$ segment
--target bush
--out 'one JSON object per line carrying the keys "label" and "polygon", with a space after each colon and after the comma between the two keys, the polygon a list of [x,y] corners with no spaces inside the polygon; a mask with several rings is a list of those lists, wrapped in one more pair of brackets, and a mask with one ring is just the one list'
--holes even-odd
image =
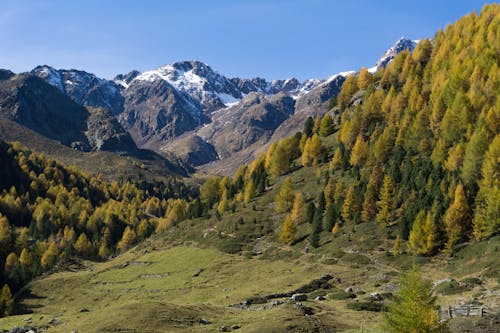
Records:
{"label": "bush", "polygon": [[342,291],[337,291],[339,292],[335,292],[328,295],[328,298],[334,300],[340,300],[351,299],[356,298],[356,295],[353,293]]}
{"label": "bush", "polygon": [[451,295],[461,293],[469,289],[465,287],[460,285],[457,281],[453,280],[450,280],[452,281],[442,283],[435,288],[435,292],[439,293],[443,295]]}
{"label": "bush", "polygon": [[240,252],[242,248],[241,244],[237,239],[228,238],[220,241],[218,245],[218,249],[223,252],[230,254],[235,254]]}
{"label": "bush", "polygon": [[379,302],[366,301],[362,302],[356,302],[348,303],[346,307],[349,309],[357,311],[367,311],[376,312],[387,311],[387,308],[383,303]]}

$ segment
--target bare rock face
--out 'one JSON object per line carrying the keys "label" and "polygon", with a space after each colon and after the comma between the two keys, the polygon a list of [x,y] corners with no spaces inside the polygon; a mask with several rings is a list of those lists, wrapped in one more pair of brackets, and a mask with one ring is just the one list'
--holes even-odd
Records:
{"label": "bare rock face", "polygon": [[214,147],[197,135],[193,134],[189,134],[180,137],[160,148],[160,152],[169,152],[180,158],[183,162],[193,166],[200,166],[218,159],[218,155]]}
{"label": "bare rock face", "polygon": [[133,80],[125,93],[125,108],[123,113],[118,117],[121,124],[131,135],[138,146],[146,148],[158,149],[162,144],[175,137],[179,136],[185,132],[196,128],[202,123],[202,116],[199,105],[187,95],[180,92],[170,85],[167,81],[160,79],[156,79],[149,81]]}
{"label": "bare rock face", "polygon": [[81,150],[87,151],[91,150],[91,146],[87,138],[84,133],[87,129],[85,124],[89,114],[88,110],[72,101],[59,90],[37,77],[27,74],[13,75],[8,79],[0,82],[0,117],[14,121],[51,139],[58,140],[63,144]]}
{"label": "bare rock face", "polygon": [[54,86],[47,83],[38,77],[28,74],[12,75],[7,79],[0,82],[0,117],[13,121],[51,139],[56,140],[67,146],[84,151],[96,151],[100,150],[133,154],[137,153],[137,147],[129,135],[107,109],[99,108],[86,108],[76,103]]}
{"label": "bare rock face", "polygon": [[102,108],[89,108],[90,114],[87,120],[87,128],[86,135],[93,150],[102,150],[123,153],[133,155],[137,153],[137,148],[134,142],[128,133],[123,128],[113,116],[109,113],[108,109]]}
{"label": "bare rock face", "polygon": [[46,65],[44,66],[39,66],[32,70],[31,74],[40,77],[48,83],[58,88],[63,93],[67,95],[75,102],[83,106],[106,108],[110,110],[111,114],[116,115],[122,112],[124,99],[121,93],[120,88],[117,84],[111,81],[99,78],[93,74],[78,70],[66,70],[64,69],[58,70]]}
{"label": "bare rock face", "polygon": [[212,123],[200,129],[197,134],[213,145],[221,157],[226,158],[239,151],[248,147],[258,141],[265,141],[270,138],[273,132],[282,122],[293,114],[295,102],[293,98],[283,93],[269,97],[263,94],[251,93],[240,103],[233,107],[219,111],[212,119]]}

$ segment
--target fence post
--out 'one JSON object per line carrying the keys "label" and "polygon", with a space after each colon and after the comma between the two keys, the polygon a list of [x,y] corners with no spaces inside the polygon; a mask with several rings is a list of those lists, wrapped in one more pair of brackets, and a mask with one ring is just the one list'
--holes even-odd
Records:
{"label": "fence post", "polygon": [[452,319],[453,318],[452,314],[452,310],[451,306],[448,306],[448,313],[449,319]]}
{"label": "fence post", "polygon": [[480,316],[483,317],[484,313],[484,308],[482,307],[480,307]]}

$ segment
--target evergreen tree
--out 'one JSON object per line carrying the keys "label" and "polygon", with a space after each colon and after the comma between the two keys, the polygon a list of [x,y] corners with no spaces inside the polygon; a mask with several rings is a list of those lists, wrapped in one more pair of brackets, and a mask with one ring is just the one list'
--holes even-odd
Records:
{"label": "evergreen tree", "polygon": [[314,121],[312,117],[310,115],[306,120],[304,125],[303,134],[304,134],[306,138],[311,137],[313,133]]}
{"label": "evergreen tree", "polygon": [[327,207],[326,212],[324,218],[325,220],[326,230],[333,230],[333,229],[337,222],[337,213],[335,207],[333,203],[331,203],[327,205]]}
{"label": "evergreen tree", "polygon": [[316,207],[313,202],[309,202],[311,203],[307,204],[306,211],[306,221],[310,224],[314,223],[313,222],[314,216],[316,209]]}
{"label": "evergreen tree", "polygon": [[319,133],[320,136],[324,137],[328,136],[333,133],[334,129],[333,122],[333,120],[330,114],[326,113],[321,120],[320,126]]}
{"label": "evergreen tree", "polygon": [[309,237],[309,241],[312,247],[316,248],[319,247],[320,235],[321,229],[322,231],[322,211],[321,213],[319,209],[316,209],[314,214],[313,221],[311,228],[311,233]]}
{"label": "evergreen tree", "polygon": [[389,311],[385,316],[385,327],[389,332],[398,333],[442,333],[447,332],[447,328],[439,322],[439,318],[436,305],[436,298],[432,296],[431,288],[432,286],[430,282],[423,280],[415,266],[402,276],[400,290],[389,307]]}

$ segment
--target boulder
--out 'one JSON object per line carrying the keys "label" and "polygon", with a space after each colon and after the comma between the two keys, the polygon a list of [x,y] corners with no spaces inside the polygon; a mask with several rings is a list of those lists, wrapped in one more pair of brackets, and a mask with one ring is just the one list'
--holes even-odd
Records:
{"label": "boulder", "polygon": [[307,295],[302,293],[298,294],[293,294],[291,297],[292,300],[300,302],[301,301],[306,301],[307,299]]}

